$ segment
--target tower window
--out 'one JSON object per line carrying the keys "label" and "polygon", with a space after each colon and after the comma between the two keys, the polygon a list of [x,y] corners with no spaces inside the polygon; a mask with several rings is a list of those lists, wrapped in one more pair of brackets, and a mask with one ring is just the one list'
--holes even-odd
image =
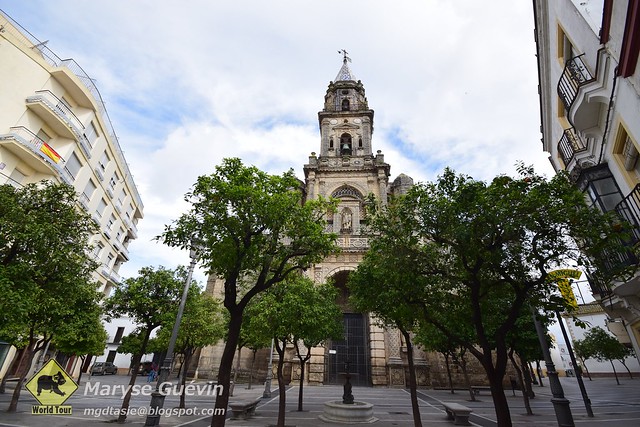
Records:
{"label": "tower window", "polygon": [[341,135],[340,142],[340,149],[341,155],[351,155],[352,153],[352,138],[350,134],[346,133],[345,133]]}
{"label": "tower window", "polygon": [[343,99],[342,102],[342,111],[349,111],[350,109],[350,103],[348,99]]}
{"label": "tower window", "polygon": [[361,148],[362,148],[363,144],[362,143],[362,139],[360,136],[358,143],[358,147]]}
{"label": "tower window", "polygon": [[330,138],[329,143],[329,148],[332,149],[334,148],[334,143],[333,138]]}

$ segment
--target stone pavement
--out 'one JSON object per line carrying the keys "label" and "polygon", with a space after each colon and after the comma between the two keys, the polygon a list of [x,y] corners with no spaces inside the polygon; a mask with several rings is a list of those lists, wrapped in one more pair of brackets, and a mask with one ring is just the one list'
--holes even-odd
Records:
{"label": "stone pavement", "polygon": [[[120,408],[121,400],[120,396],[101,396],[86,388],[88,384],[96,389],[98,381],[103,388],[128,384],[128,376],[93,377],[90,382],[83,381],[79,390],[64,403],[73,409],[72,415],[31,415],[31,406],[38,403],[26,390],[22,393],[17,414],[4,413],[14,389],[9,385],[6,393],[0,396],[0,426],[73,427],[111,423],[117,418],[112,412]],[[618,386],[613,378],[598,378],[591,381],[585,378],[585,385],[592,403],[594,418],[587,417],[583,401],[575,378],[561,378],[566,397],[571,401],[571,409],[576,426],[585,427],[640,427],[640,379],[621,378]],[[476,402],[469,401],[468,391],[458,390],[453,394],[447,390],[419,389],[419,398],[422,426],[453,426],[452,422],[446,420],[441,401],[457,402],[473,409],[470,421],[475,426],[497,426],[492,401],[489,392],[481,392]],[[356,401],[365,401],[374,405],[374,416],[379,419],[372,426],[414,427],[408,390],[396,388],[376,388],[354,387],[353,391]],[[324,402],[342,399],[342,386],[309,386],[304,388],[304,407],[302,412],[297,411],[298,386],[287,389],[286,425],[301,427],[321,426],[331,427],[340,425],[321,421],[318,417],[322,414]],[[548,381],[544,381],[544,387],[535,386],[536,398],[531,401],[534,416],[526,416],[521,393],[508,390],[507,394],[513,425],[538,427],[557,426]],[[187,409],[198,413],[164,416],[160,420],[160,426],[175,427],[180,426],[205,427],[210,425],[210,416],[204,416],[201,411],[213,408],[213,395],[187,397]],[[226,420],[229,427],[264,427],[276,424],[278,400],[277,390],[272,390],[272,398],[263,398],[257,408],[255,416],[249,420]],[[230,401],[262,396],[264,387],[259,385],[248,391],[245,385],[238,384]],[[149,396],[133,396],[130,407],[138,410],[149,407]],[[177,396],[168,396],[163,408],[177,412],[178,400]],[[127,419],[127,425],[144,425],[145,416],[130,414]],[[140,377],[137,384],[146,385],[144,378]],[[193,384],[204,387],[204,381]]]}

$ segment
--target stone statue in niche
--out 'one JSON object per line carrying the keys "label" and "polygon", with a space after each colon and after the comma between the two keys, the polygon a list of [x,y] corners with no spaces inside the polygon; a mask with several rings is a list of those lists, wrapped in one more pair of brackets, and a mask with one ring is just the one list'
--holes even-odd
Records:
{"label": "stone statue in niche", "polygon": [[352,230],[352,215],[351,211],[347,208],[343,209],[343,210],[341,214],[341,232],[351,232]]}

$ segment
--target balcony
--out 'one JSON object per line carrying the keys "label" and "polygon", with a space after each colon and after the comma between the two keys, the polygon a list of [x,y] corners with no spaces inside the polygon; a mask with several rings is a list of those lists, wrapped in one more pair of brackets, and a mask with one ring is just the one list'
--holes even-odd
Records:
{"label": "balcony", "polygon": [[10,133],[6,134],[0,135],[0,144],[9,151],[11,152],[36,171],[45,174],[51,174],[56,176],[64,182],[68,184],[72,184],[74,180],[64,167],[64,159],[61,159],[57,162],[45,154],[42,150],[44,142],[28,129],[24,127],[10,127]]}
{"label": "balcony", "polygon": [[570,112],[575,100],[576,100],[580,87],[585,85],[590,82],[594,81],[594,78],[582,60],[582,54],[567,61],[563,72],[560,78],[557,89],[560,98],[567,112]]}
{"label": "balcony", "polygon": [[126,227],[126,232],[127,230],[128,236],[132,239],[137,239],[138,235],[137,225],[127,218],[123,218],[123,221]]}
{"label": "balcony", "polygon": [[87,158],[91,158],[91,147],[88,141],[84,135],[84,127],[80,121],[67,104],[55,95],[50,90],[41,90],[26,99],[26,106],[43,120],[60,136],[77,141]]}
{"label": "balcony", "polygon": [[558,143],[558,151],[564,163],[566,169],[568,169],[569,165],[574,158],[576,154],[586,151],[588,147],[575,131],[574,128],[564,129],[563,135]]}

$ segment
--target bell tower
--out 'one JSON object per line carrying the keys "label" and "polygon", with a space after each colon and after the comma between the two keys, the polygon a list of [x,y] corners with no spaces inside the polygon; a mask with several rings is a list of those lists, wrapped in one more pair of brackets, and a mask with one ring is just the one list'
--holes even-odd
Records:
{"label": "bell tower", "polygon": [[324,108],[318,115],[321,135],[321,144],[320,155],[330,157],[357,156],[363,158],[372,155],[371,139],[373,131],[373,123],[374,111],[369,108],[362,82],[356,79],[348,65],[349,59],[345,51],[343,51],[343,64],[334,81],[330,83],[325,95]]}
{"label": "bell tower", "polygon": [[328,231],[338,234],[338,244],[342,251],[309,268],[308,272],[318,284],[331,279],[340,292],[339,303],[343,312],[345,339],[312,349],[308,378],[310,383],[327,384],[344,382],[340,376],[347,368],[353,375],[353,383],[357,385],[389,385],[385,350],[388,333],[370,320],[368,314],[357,312],[349,305],[347,283],[349,273],[361,262],[369,246],[363,227],[367,221],[365,207],[367,196],[371,194],[383,203],[387,201],[388,191],[393,192],[396,187],[389,184],[390,167],[379,149],[374,155],[372,142],[374,111],[369,108],[363,83],[355,77],[349,66],[350,59],[342,49],[343,61],[335,80],[330,82],[325,95],[323,109],[318,114],[320,133],[320,154],[311,153],[308,164],[304,165],[306,196],[308,200],[321,197],[338,199],[338,209],[328,220]]}

